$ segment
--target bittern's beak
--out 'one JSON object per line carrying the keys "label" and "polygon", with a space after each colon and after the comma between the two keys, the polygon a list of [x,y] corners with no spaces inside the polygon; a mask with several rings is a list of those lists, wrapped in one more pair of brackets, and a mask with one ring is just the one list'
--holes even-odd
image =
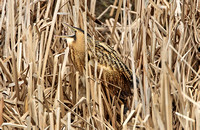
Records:
{"label": "bittern's beak", "polygon": [[77,31],[77,29],[70,25],[66,23],[61,23],[64,25],[62,26],[67,26],[68,27],[74,31]]}
{"label": "bittern's beak", "polygon": [[[64,38],[67,42],[68,45],[72,44],[76,39],[76,34],[72,35],[60,36],[60,37]],[[67,26],[68,27],[76,33],[76,31],[78,31],[76,28],[66,23],[61,23],[64,25],[62,26]]]}

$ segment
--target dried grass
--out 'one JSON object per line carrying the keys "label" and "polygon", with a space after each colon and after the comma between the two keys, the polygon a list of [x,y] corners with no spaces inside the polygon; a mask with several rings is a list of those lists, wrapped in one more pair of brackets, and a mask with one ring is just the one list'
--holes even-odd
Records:
{"label": "dried grass", "polygon": [[[199,74],[200,56],[200,0],[178,0],[169,2],[165,0],[134,1],[132,0],[113,0],[113,5],[111,5],[100,14],[97,9],[95,12],[96,0],[59,0],[55,1],[35,0],[0,0],[0,99],[0,124],[3,129],[67,129],[169,129],[195,129],[200,130],[200,78]],[[80,86],[80,74],[74,70],[73,66],[68,58],[69,49],[64,41],[57,36],[62,35],[66,30],[69,35],[72,32],[62,26],[62,22],[82,28],[96,39],[106,42],[121,54],[123,61],[133,70],[133,74],[138,76],[140,81],[138,88],[134,88],[133,100],[128,102],[132,109],[123,115],[124,105],[118,101],[118,97],[109,98],[105,95],[113,95],[108,91],[102,91],[102,87],[99,80],[102,74],[97,75],[97,61],[95,64],[95,73],[92,75],[90,65],[86,62],[86,90]],[[102,20],[101,17],[106,14],[110,14],[110,18]],[[81,92],[86,91],[86,97],[82,97]],[[137,93],[139,88],[141,94]]]}

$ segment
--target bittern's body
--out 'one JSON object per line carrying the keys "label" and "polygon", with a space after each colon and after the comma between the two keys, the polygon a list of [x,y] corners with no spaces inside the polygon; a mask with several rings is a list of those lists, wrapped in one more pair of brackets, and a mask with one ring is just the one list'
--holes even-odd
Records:
{"label": "bittern's body", "polygon": [[[104,86],[108,86],[112,93],[116,95],[120,90],[121,88],[121,98],[124,98],[131,95],[131,88],[133,84],[132,77],[132,73],[128,68],[122,61],[115,50],[111,47],[105,43],[97,41],[93,42],[92,38],[89,36],[87,37],[88,49],[88,63],[94,67],[94,63],[95,59],[96,58],[98,62],[98,74],[102,68],[103,70],[102,81],[106,81],[102,83]],[[69,45],[70,49],[70,53],[71,59],[75,68],[75,69],[79,71],[80,75],[84,75],[85,71],[85,48],[84,31],[80,29],[72,27],[75,29],[75,35],[71,36],[67,39],[67,44]]]}

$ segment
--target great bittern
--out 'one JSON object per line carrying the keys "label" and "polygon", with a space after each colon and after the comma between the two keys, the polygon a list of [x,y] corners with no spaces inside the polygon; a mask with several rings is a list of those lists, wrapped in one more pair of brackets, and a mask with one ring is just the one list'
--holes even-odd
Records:
{"label": "great bittern", "polygon": [[[108,86],[109,90],[115,95],[119,94],[119,88],[121,89],[121,93],[120,98],[123,99],[131,95],[131,87],[133,86],[132,73],[130,69],[124,64],[116,51],[106,43],[95,40],[95,42],[94,43],[92,38],[88,33],[87,37],[88,49],[88,61],[93,67],[94,65],[94,59],[96,58],[98,62],[98,73],[102,68],[103,70],[103,74],[102,79],[103,81],[107,80],[106,81],[101,83],[105,86]],[[70,49],[70,54],[72,62],[75,68],[79,72],[81,76],[84,76],[85,70],[85,40],[84,31],[78,28],[65,24],[73,30],[76,31],[74,35],[69,36],[65,39]],[[136,81],[138,82],[137,78]]]}

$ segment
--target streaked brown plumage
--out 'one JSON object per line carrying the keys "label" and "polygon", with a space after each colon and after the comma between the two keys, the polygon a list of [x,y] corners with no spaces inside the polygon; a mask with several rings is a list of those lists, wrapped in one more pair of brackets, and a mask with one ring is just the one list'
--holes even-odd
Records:
{"label": "streaked brown plumage", "polygon": [[[98,73],[102,67],[103,69],[103,73],[102,80],[106,80],[106,82],[103,82],[103,85],[106,86],[106,84],[113,94],[118,94],[119,90],[120,87],[121,89],[121,94],[120,98],[124,99],[126,97],[131,95],[131,88],[133,84],[132,77],[132,73],[128,67],[124,64],[115,50],[111,47],[105,43],[98,41],[93,42],[92,38],[88,35],[87,39],[88,47],[88,61],[93,67],[94,65],[94,59],[96,58],[98,62]],[[85,48],[84,31],[78,28],[69,26],[71,27],[70,28],[74,30],[75,34],[72,36],[68,36],[68,38],[66,38],[67,43],[69,46],[71,59],[76,70],[78,70],[81,76],[82,74],[82,77],[85,73]],[[94,45],[95,43],[95,47],[94,49]],[[119,88],[115,87],[118,86]]]}

